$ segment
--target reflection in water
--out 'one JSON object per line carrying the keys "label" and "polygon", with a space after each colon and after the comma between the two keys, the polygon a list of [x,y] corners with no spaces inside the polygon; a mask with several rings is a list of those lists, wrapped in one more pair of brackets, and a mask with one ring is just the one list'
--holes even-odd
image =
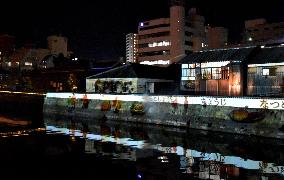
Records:
{"label": "reflection in water", "polygon": [[47,133],[54,134],[62,134],[74,137],[85,139],[85,154],[96,154],[105,157],[110,157],[113,161],[118,160],[128,160],[128,162],[135,162],[137,177],[148,179],[186,179],[190,178],[209,179],[284,179],[284,166],[283,142],[270,142],[273,140],[268,140],[269,143],[249,137],[235,136],[225,134],[209,134],[205,132],[189,130],[193,132],[187,132],[183,129],[159,127],[142,125],[116,124],[107,123],[89,125],[71,122],[65,121],[56,122],[50,121],[46,127]]}
{"label": "reflection in water", "polygon": [[90,122],[82,122],[71,119],[63,121],[54,121],[48,120],[45,128],[14,130],[16,131],[0,132],[0,159],[3,166],[0,176],[9,175],[9,177],[27,177],[31,179],[39,179],[43,174],[49,179],[170,179],[235,179],[263,179],[267,180],[284,179],[284,158],[283,141],[271,139],[261,139],[245,136],[234,136],[230,134],[221,134],[210,132],[190,130],[176,128],[109,122],[90,124]]}

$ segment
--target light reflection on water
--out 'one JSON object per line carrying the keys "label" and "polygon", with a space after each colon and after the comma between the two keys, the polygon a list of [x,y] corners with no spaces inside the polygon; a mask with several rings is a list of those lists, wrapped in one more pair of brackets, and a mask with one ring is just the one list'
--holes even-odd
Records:
{"label": "light reflection on water", "polygon": [[[47,125],[46,128],[47,133],[55,133],[64,134],[72,137],[78,137],[86,139],[85,150],[88,153],[100,153],[104,155],[112,155],[114,159],[127,159],[131,161],[136,161],[142,158],[154,158],[153,153],[142,153],[139,151],[144,151],[148,152],[152,150],[156,150],[161,153],[155,158],[158,159],[161,164],[166,164],[171,163],[170,156],[174,155],[178,157],[180,172],[190,175],[192,177],[197,177],[201,179],[229,179],[233,177],[241,177],[242,169],[250,170],[262,178],[268,178],[271,174],[275,174],[280,178],[284,178],[284,166],[277,165],[272,162],[268,162],[231,155],[224,155],[218,152],[207,152],[185,148],[179,145],[170,146],[159,144],[153,144],[143,139],[139,139],[139,140],[127,137],[115,136],[108,134],[109,135],[104,135],[97,133],[83,132],[77,129],[71,129]],[[97,143],[112,143],[126,147],[127,150],[123,151],[115,150],[109,153],[106,153],[101,150],[95,149],[98,147]],[[115,131],[113,129],[109,131]]]}

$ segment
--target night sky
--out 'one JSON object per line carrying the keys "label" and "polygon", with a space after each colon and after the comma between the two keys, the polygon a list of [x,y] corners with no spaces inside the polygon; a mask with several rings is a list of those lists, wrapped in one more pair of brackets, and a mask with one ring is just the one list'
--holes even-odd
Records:
{"label": "night sky", "polygon": [[[143,21],[156,18],[169,16],[168,0],[105,0],[101,1],[95,0],[49,0],[31,1],[9,0],[1,1],[1,9],[0,14],[1,20],[0,33],[6,33],[15,35],[18,47],[26,43],[35,43],[41,47],[46,47],[46,37],[51,34],[61,34],[69,38],[69,49],[73,51],[80,57],[86,57],[100,60],[104,59],[108,60],[117,59],[121,56],[125,56],[125,35],[130,32],[136,32],[139,21]],[[223,26],[229,28],[229,37],[233,42],[238,39],[244,24],[244,20],[256,18],[265,18],[270,22],[275,22],[284,21],[284,0],[266,0],[252,1],[248,4],[249,0],[228,0],[224,2],[224,0],[187,0],[189,6],[196,6],[200,14],[205,16],[206,20],[210,25]]]}

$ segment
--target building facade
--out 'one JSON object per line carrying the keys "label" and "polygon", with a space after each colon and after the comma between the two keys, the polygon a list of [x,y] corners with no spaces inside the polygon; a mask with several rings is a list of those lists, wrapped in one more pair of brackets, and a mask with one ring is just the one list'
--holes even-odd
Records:
{"label": "building facade", "polygon": [[126,62],[136,63],[137,61],[137,55],[138,51],[137,47],[138,43],[137,34],[133,33],[130,33],[126,35]]}
{"label": "building facade", "polygon": [[244,42],[248,44],[253,44],[258,45],[272,43],[283,43],[284,41],[284,22],[272,23],[268,23],[267,24],[266,19],[254,19],[256,20],[251,20],[245,21],[245,23]]}
{"label": "building facade", "polygon": [[37,49],[23,48],[19,48],[21,49],[17,49],[5,62],[2,67],[5,69],[17,69],[21,71],[24,70],[31,70],[39,68],[44,68],[40,66],[41,62],[45,56],[49,55],[50,53],[51,52],[47,49],[43,49],[39,48]]}
{"label": "building facade", "polygon": [[181,73],[181,79],[180,88],[183,93],[208,95],[221,96],[265,96],[267,97],[272,96],[283,97],[284,93],[284,45],[275,45],[273,46],[251,46],[239,48],[221,49],[202,51],[190,54],[179,62],[182,66]]}
{"label": "building facade", "polygon": [[61,54],[61,53],[65,56],[63,57],[67,57],[68,55],[67,47],[68,39],[65,37],[53,35],[52,36],[48,36],[47,38],[48,46],[49,51],[50,49],[51,54],[56,55]]}
{"label": "building facade", "polygon": [[7,34],[2,34],[4,35],[0,35],[0,57],[3,56],[1,57],[5,56],[9,56],[12,52],[13,54],[13,52],[15,48],[15,37]]}
{"label": "building facade", "polygon": [[206,49],[217,49],[226,47],[228,42],[228,29],[227,29],[223,27],[207,27],[206,31],[207,35],[207,44],[201,46]]}
{"label": "building facade", "polygon": [[254,57],[251,60],[248,64],[247,87],[247,94],[251,96],[283,96],[284,92],[284,45],[273,47],[262,47],[260,52]]}
{"label": "building facade", "polygon": [[181,4],[175,4],[170,7],[170,18],[162,18],[141,22],[138,27],[138,63],[152,65],[166,65],[178,62],[182,58],[186,55],[194,51],[201,50],[202,43],[205,43],[206,36],[205,35],[204,17],[201,16],[196,13],[196,9],[192,9],[186,14],[185,9]]}
{"label": "building facade", "polygon": [[184,93],[205,95],[222,96],[242,96],[246,94],[246,67],[245,63],[248,59],[250,55],[254,50],[253,46],[246,48],[240,48],[222,49],[202,51],[194,53],[189,55],[180,62],[182,67],[181,71],[181,81],[180,88]]}
{"label": "building facade", "polygon": [[143,94],[145,93],[150,94],[159,93],[162,91],[163,87],[171,85],[174,81],[163,74],[167,74],[166,72],[166,68],[164,67],[149,66],[136,63],[130,63],[119,67],[114,68],[109,70],[86,78],[86,92],[102,93],[111,94]]}

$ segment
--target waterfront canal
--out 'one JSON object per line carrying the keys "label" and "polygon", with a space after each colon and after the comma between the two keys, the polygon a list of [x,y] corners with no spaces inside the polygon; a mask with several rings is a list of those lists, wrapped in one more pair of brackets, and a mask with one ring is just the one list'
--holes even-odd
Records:
{"label": "waterfront canal", "polygon": [[17,177],[35,179],[47,178],[52,179],[243,179],[284,179],[284,142],[280,140],[260,138],[248,136],[235,136],[231,134],[223,134],[196,130],[159,126],[123,123],[117,123],[105,121],[93,121],[94,123],[85,124],[84,121],[59,118],[55,120],[46,119],[43,128],[23,129],[16,126],[10,132],[6,125],[2,127],[0,142],[0,157],[2,164],[3,177]]}

